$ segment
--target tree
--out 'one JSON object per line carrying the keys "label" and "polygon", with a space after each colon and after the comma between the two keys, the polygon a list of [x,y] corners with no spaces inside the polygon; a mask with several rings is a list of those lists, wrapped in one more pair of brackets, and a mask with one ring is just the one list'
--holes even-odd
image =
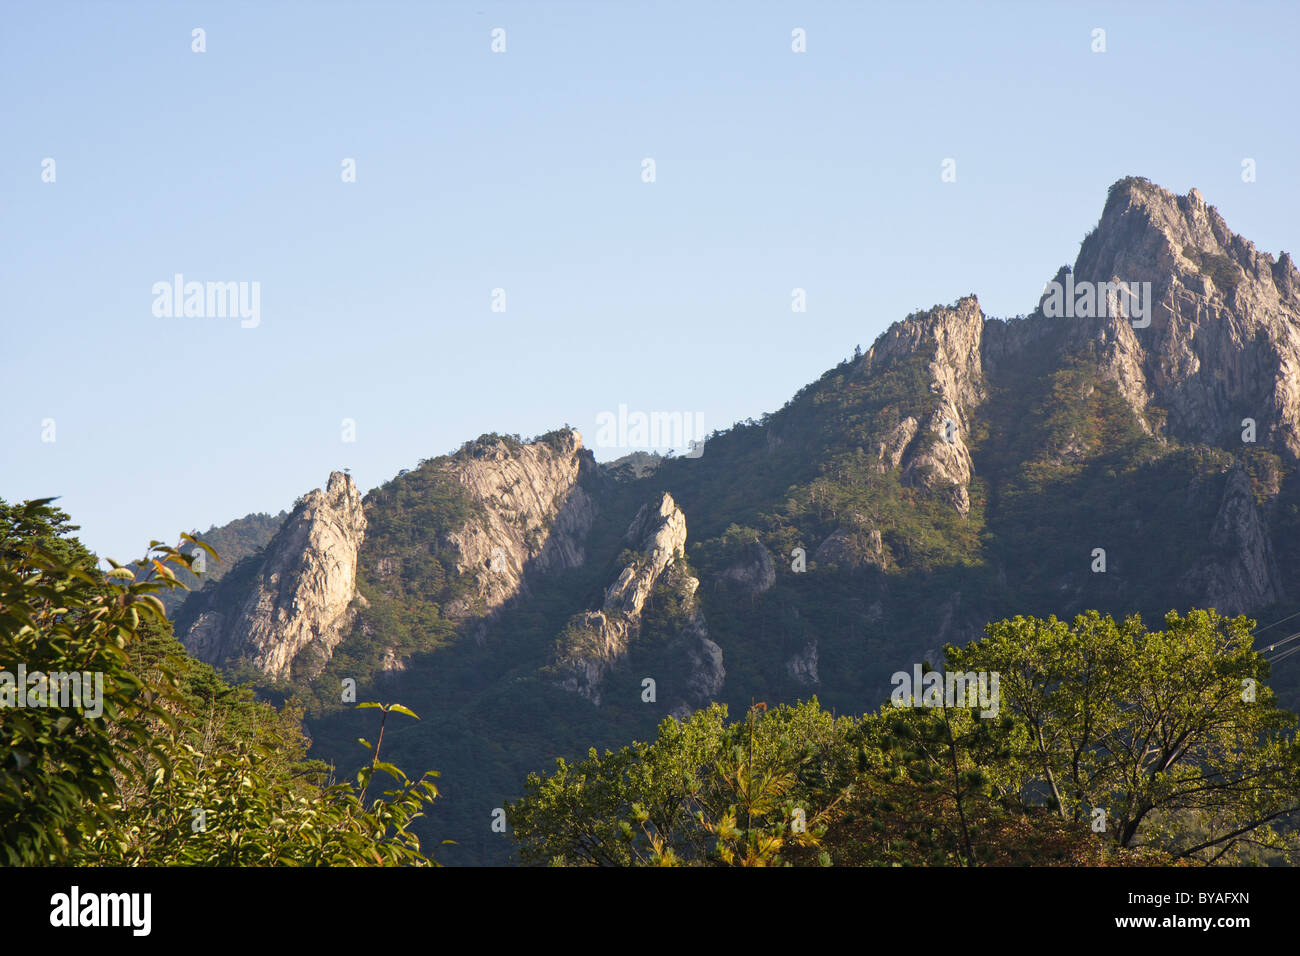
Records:
{"label": "tree", "polygon": [[768,712],[755,707],[745,721],[725,727],[726,707],[717,703],[683,721],[665,718],[653,743],[637,743],[600,757],[593,749],[587,760],[572,766],[558,759],[555,772],[545,778],[529,774],[524,796],[507,811],[523,862],[566,865],[775,864],[789,847],[814,847],[824,825],[823,815],[850,781],[856,754],[848,736],[853,721],[831,717],[814,700],[794,707],[780,707]]}
{"label": "tree", "polygon": [[1000,672],[1002,695],[1021,732],[1015,736],[1013,761],[1020,776],[1015,790],[1028,803],[1041,791],[1064,820],[1087,820],[1121,847],[1154,846],[1177,857],[1217,860],[1237,850],[1295,851],[1296,839],[1276,827],[1300,812],[1300,751],[1294,738],[1295,716],[1277,706],[1266,681],[1269,666],[1252,648],[1252,620],[1223,618],[1213,611],[1192,610],[1184,617],[1170,611],[1162,631],[1147,631],[1136,616],[1120,624],[1093,611],[1077,616],[1072,623],[1021,617],[988,625],[986,638],[962,649],[946,648],[951,668]]}
{"label": "tree", "polygon": [[[188,657],[173,636],[156,593],[179,585],[173,567],[190,568],[191,555],[155,542],[142,562],[152,573],[139,579],[135,569],[112,562],[107,576],[96,570],[93,556],[72,537],[67,517],[46,499],[11,507],[0,501],[0,660],[23,676],[0,670],[0,859],[11,865],[80,864],[122,865],[429,864],[409,826],[438,794],[430,773],[415,782],[377,756],[358,778],[362,793],[376,770],[394,776],[397,786],[366,806],[351,783],[334,783],[328,767],[301,760],[306,748],[297,714],[254,702],[246,690],[228,687],[209,667]],[[209,550],[203,542],[185,535],[191,548]],[[412,712],[393,703],[384,711]]]}
{"label": "tree", "polygon": [[973,805],[992,795],[997,774],[995,769],[1008,753],[1006,743],[1010,722],[1007,718],[980,718],[974,709],[963,706],[949,706],[945,702],[933,707],[885,707],[875,720],[868,718],[866,726],[876,731],[876,739],[885,757],[887,773],[896,783],[906,781],[923,793],[940,795],[950,803],[956,822],[954,842],[961,848],[954,861],[964,865],[975,865],[977,858]]}
{"label": "tree", "polygon": [[[134,581],[132,571],[116,566],[106,579],[95,571],[92,557],[83,549],[64,540],[68,517],[44,499],[4,508],[0,530],[0,661],[16,670],[0,677],[0,741],[5,752],[0,770],[0,850],[10,865],[62,862],[75,854],[89,827],[109,822],[104,803],[115,787],[115,776],[143,772],[143,756],[155,746],[151,733],[154,723],[172,720],[163,703],[165,688],[147,686],[132,670],[128,649],[144,621],[163,619],[162,607],[153,593],[157,584]],[[190,560],[171,549],[158,549],[153,563],[166,574],[165,563]],[[73,674],[79,683],[91,679],[72,700]]]}
{"label": "tree", "polygon": [[1296,717],[1278,707],[1265,683],[1267,664],[1251,649],[1250,620],[1196,611],[1166,615],[1164,630],[1149,632],[1135,616],[1120,623],[1091,611],[1068,622],[1019,617],[988,625],[986,638],[962,649],[946,647],[948,677],[983,678],[993,700],[931,699],[931,691],[855,720],[822,713],[816,701],[769,711],[757,704],[740,723],[725,724],[726,710],[717,704],[682,721],[664,720],[657,738],[569,766],[562,759],[549,777],[530,776],[510,814],[521,860],[566,865],[970,865],[1044,863],[1081,865],[1272,861],[1296,853],[1295,816],[1300,807],[1300,754],[1293,736]]}

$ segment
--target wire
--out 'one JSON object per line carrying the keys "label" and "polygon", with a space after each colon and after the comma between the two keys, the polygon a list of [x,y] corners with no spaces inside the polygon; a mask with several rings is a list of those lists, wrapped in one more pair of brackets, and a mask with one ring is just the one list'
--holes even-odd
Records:
{"label": "wire", "polygon": [[1257,634],[1261,631],[1265,630],[1296,617],[1300,616],[1300,611],[1272,623],[1256,629],[1255,633]]}
{"label": "wire", "polygon": [[1284,659],[1292,656],[1300,652],[1300,646],[1297,646],[1286,651],[1277,657],[1266,661],[1272,666]]}
{"label": "wire", "polygon": [[1288,636],[1270,644],[1259,653],[1266,653],[1271,652],[1282,645],[1298,638],[1300,638],[1300,632],[1296,632]]}

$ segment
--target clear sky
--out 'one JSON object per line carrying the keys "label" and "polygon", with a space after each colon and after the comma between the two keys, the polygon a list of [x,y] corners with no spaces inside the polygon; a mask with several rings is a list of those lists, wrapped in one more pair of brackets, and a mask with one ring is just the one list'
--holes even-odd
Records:
{"label": "clear sky", "polygon": [[[593,445],[601,412],[688,411],[710,430],[778,408],[796,391],[910,312],[975,292],[989,315],[1025,313],[1099,217],[1110,182],[1138,174],[1181,193],[1194,186],[1261,250],[1300,252],[1300,124],[1296,123],[1298,4],[1222,4],[530,2],[360,3],[4,3],[0,4],[0,498],[60,496],[90,548],[123,560],[139,556],[148,540],[284,507],[346,466],[364,490],[486,431],[534,435],[569,422]],[[154,285],[179,273],[188,281],[260,283],[259,324],[245,329],[237,317],[156,317]],[[1242,159],[1256,160],[1257,182],[1242,182]],[[807,312],[792,312],[792,289],[805,289]],[[794,29],[806,31],[806,53],[792,51]],[[493,29],[505,30],[505,52],[493,53]],[[193,52],[193,29],[203,28],[206,52]],[[356,182],[343,182],[344,160],[355,160]],[[1105,52],[1093,52],[1095,28],[1105,29]],[[956,181],[941,178],[947,158],[956,160]],[[643,182],[644,159],[654,159],[655,182]],[[493,311],[493,289],[504,289],[505,311]],[[630,449],[594,448],[603,461]]]}

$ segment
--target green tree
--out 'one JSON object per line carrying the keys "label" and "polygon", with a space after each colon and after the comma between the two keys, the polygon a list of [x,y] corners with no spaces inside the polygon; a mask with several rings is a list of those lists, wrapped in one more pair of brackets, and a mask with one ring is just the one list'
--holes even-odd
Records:
{"label": "green tree", "polygon": [[857,755],[849,736],[853,721],[828,715],[813,701],[793,707],[780,707],[761,715],[756,707],[744,722],[725,726],[726,707],[715,704],[683,721],[665,718],[654,743],[638,743],[601,756],[592,749],[587,760],[572,766],[560,759],[550,776],[528,775],[524,796],[507,810],[521,861],[564,865],[775,864],[788,847],[814,847],[824,825],[823,817],[850,781]]}
{"label": "green tree", "polygon": [[962,649],[948,648],[950,667],[1000,672],[1003,701],[1022,731],[1014,740],[1020,794],[1027,802],[1043,791],[1063,819],[1098,821],[1108,837],[1123,847],[1153,846],[1176,856],[1212,860],[1253,847],[1294,853],[1295,834],[1277,826],[1300,812],[1300,750],[1294,737],[1296,717],[1278,706],[1267,684],[1268,664],[1252,648],[1253,620],[1223,618],[1213,611],[1192,610],[1185,617],[1170,611],[1160,631],[1146,631],[1137,617],[1118,623],[1090,611],[1070,623],[1019,617],[987,626],[988,637]]}
{"label": "green tree", "polygon": [[[116,777],[144,772],[144,756],[157,748],[152,735],[153,724],[173,719],[162,703],[167,689],[145,685],[131,667],[130,648],[144,621],[163,619],[162,607],[152,592],[159,587],[150,581],[135,581],[131,570],[115,566],[106,579],[95,570],[91,555],[62,537],[69,531],[67,516],[44,499],[4,508],[0,526],[0,659],[7,668],[0,689],[0,739],[3,743],[3,762],[0,766],[0,847],[9,864],[42,864],[68,860],[76,851],[90,824],[108,825],[107,799],[116,787]],[[71,674],[92,676],[93,686],[102,686],[102,696],[82,690],[82,701],[67,700],[55,689],[58,700],[34,699],[30,675],[43,675],[51,688]],[[163,547],[150,560],[165,579],[167,563],[191,560]],[[19,684],[19,670],[28,676]]]}
{"label": "green tree", "polygon": [[[96,569],[94,557],[72,537],[67,516],[44,499],[12,507],[0,502],[0,660],[7,667],[45,676],[89,673],[102,683],[102,694],[59,695],[57,679],[41,695],[6,669],[0,676],[0,856],[7,864],[228,865],[354,865],[429,864],[410,826],[437,795],[431,772],[415,782],[378,756],[358,776],[357,786],[332,781],[329,768],[302,759],[306,749],[297,713],[254,702],[246,690],[228,687],[209,667],[189,658],[172,635],[157,592],[179,586],[173,568],[190,568],[193,556],[154,542],[144,560],[129,568],[113,562],[106,576]],[[393,776],[397,785],[366,805],[363,792],[375,771]],[[208,549],[202,541],[184,536],[191,549]],[[384,712],[414,713],[392,703]]]}

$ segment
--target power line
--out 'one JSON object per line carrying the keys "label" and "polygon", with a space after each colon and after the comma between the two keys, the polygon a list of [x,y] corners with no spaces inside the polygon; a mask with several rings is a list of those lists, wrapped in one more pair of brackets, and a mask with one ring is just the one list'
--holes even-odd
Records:
{"label": "power line", "polygon": [[1300,646],[1297,646],[1286,651],[1277,657],[1267,661],[1270,665],[1274,665],[1284,659],[1294,655],[1300,652]]}
{"label": "power line", "polygon": [[1300,632],[1296,632],[1288,636],[1270,644],[1259,653],[1266,653],[1271,652],[1282,645],[1300,637]]}
{"label": "power line", "polygon": [[1272,623],[1256,629],[1255,633],[1257,634],[1261,631],[1266,630],[1279,624],[1300,616],[1300,611]]}

